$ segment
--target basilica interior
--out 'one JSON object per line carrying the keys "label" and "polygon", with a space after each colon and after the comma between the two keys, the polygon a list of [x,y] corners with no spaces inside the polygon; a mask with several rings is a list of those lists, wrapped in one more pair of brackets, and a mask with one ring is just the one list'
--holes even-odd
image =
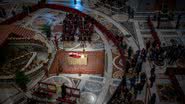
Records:
{"label": "basilica interior", "polygon": [[181,0],[0,0],[0,104],[185,104],[185,1]]}

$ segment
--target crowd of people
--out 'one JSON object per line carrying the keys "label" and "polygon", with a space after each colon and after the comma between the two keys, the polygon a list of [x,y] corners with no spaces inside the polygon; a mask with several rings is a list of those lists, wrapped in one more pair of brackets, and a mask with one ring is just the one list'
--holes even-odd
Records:
{"label": "crowd of people", "polygon": [[120,87],[117,95],[115,96],[120,100],[117,100],[118,102],[128,104],[132,104],[135,99],[136,99],[138,94],[141,94],[142,90],[143,90],[147,80],[145,72],[142,69],[143,62],[147,61],[146,60],[147,53],[146,49],[139,50],[134,53],[132,48],[130,47],[125,46],[125,44],[121,44],[125,51],[126,49],[128,54],[127,56],[126,63],[124,68],[125,72],[125,74],[122,79],[122,83],[121,87]]}
{"label": "crowd of people", "polygon": [[72,13],[68,14],[67,13],[66,17],[63,22],[63,33],[62,40],[65,41],[74,41],[75,37],[74,39],[74,36],[78,36],[80,38],[77,40],[82,41],[91,41],[91,37],[93,33],[94,29],[93,21],[92,21],[90,17],[86,16],[85,18],[80,16],[76,14],[70,14]]}
{"label": "crowd of people", "polygon": [[180,58],[184,59],[185,57],[185,47],[183,45],[175,43],[175,41],[174,43],[172,39],[171,43],[172,41],[172,45],[168,46],[167,46],[164,44],[163,43],[161,47],[159,44],[158,45],[156,41],[150,42],[152,41],[148,41],[146,44],[146,48],[149,53],[149,59],[159,65],[164,65],[162,64],[166,58],[168,64],[174,64],[174,62],[178,61],[176,60]]}
{"label": "crowd of people", "polygon": [[[165,57],[169,59],[169,63],[176,61],[179,56],[184,54],[183,47],[181,46],[177,46],[176,48],[166,49],[168,47],[160,47],[160,46],[156,41],[150,42],[149,40],[146,44],[146,49],[144,48],[141,50],[137,50],[134,55],[134,53],[131,47],[128,47],[123,44],[124,50],[127,50],[127,57],[128,55],[124,69],[125,71],[125,75],[122,80],[123,80],[122,84],[118,91],[119,91],[117,95],[116,96],[119,100],[120,98],[119,102],[123,102],[127,104],[132,104],[132,99],[136,99],[138,94],[142,94],[141,93],[143,90],[147,80],[148,80],[147,86],[149,86],[149,88],[152,88],[154,83],[156,79],[156,75],[155,72],[156,68],[156,64],[155,63],[159,62],[164,61]],[[144,63],[147,59],[153,62],[154,62],[151,68],[146,70],[150,70],[150,74],[148,79],[142,67],[143,65],[143,61]],[[156,96],[156,95],[157,94],[153,93],[150,98],[148,102],[150,104],[155,104]]]}

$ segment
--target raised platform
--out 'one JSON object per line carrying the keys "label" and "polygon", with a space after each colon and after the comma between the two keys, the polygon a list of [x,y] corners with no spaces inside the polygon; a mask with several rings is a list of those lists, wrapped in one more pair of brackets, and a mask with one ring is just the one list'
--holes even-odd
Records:
{"label": "raised platform", "polygon": [[69,55],[65,55],[64,58],[66,60],[67,60],[68,65],[87,65],[88,63],[87,59],[88,61],[88,55],[87,54],[83,54],[79,57],[73,57]]}
{"label": "raised platform", "polygon": [[103,75],[104,69],[104,53],[105,55],[104,51],[89,51],[82,53],[84,52],[77,52],[75,53],[84,54],[84,56],[79,58],[76,58],[69,56],[69,53],[72,51],[65,51],[61,50],[59,51],[58,51],[53,63],[50,69],[49,73],[51,74],[60,73],[77,74],[99,74]]}

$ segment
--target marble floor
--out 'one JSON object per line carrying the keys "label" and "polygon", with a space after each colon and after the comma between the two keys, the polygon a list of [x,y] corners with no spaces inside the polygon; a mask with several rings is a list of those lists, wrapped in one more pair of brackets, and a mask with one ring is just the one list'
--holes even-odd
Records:
{"label": "marble floor", "polygon": [[[77,100],[77,104],[106,104],[110,99],[113,95],[117,88],[121,82],[122,78],[125,74],[123,68],[124,66],[120,57],[120,53],[114,43],[105,36],[99,29],[95,27],[94,32],[92,36],[92,43],[86,42],[85,50],[94,52],[99,51],[104,51],[103,58],[105,59],[103,62],[105,67],[103,67],[104,70],[102,74],[80,74],[60,73],[56,77],[56,73],[50,73],[50,77],[40,76],[41,81],[55,84],[60,86],[65,82],[68,86],[80,89],[81,97]],[[55,3],[64,5],[69,6],[89,15],[94,18],[114,34],[120,36],[124,36],[124,40],[128,46],[132,47],[134,54],[136,50],[144,48],[147,40],[154,40],[150,32],[149,28],[145,19],[139,20],[132,19],[128,19],[128,16],[126,14],[112,13],[108,8],[100,7],[96,7],[97,0],[77,0],[77,4],[74,4],[73,0],[68,1],[64,0],[58,1],[48,0],[48,3]],[[62,49],[66,51],[83,51],[83,48],[78,41],[74,42],[64,42],[59,39],[62,35],[63,21],[66,15],[66,12],[62,11],[45,8],[30,14],[25,18],[13,24],[18,25],[32,30],[36,32],[40,35],[45,39],[46,37],[40,28],[45,24],[51,24],[52,34],[51,38],[47,40],[54,56],[56,52],[55,36],[57,37],[59,49]],[[145,85],[143,90],[142,90],[141,94],[137,94],[134,100],[138,100],[142,101],[146,104],[147,101],[146,98],[147,95],[151,96],[152,93],[156,93],[156,104],[179,104],[177,97],[168,96],[168,92],[170,88],[171,93],[176,94],[174,89],[171,84],[169,77],[165,75],[166,64],[163,66],[157,66],[156,71],[156,75],[157,77],[153,87],[149,88]],[[185,35],[184,37],[185,30],[182,29],[180,30],[173,29],[173,30],[166,28],[164,29],[158,29],[157,32],[159,35],[161,43],[171,44],[170,42],[171,38],[177,42],[185,45]],[[16,94],[20,93],[18,90],[11,86],[0,86],[0,91],[3,92],[0,96],[0,103],[7,104],[8,98],[10,101],[12,96],[16,96]],[[142,72],[146,73],[148,79],[149,79],[150,75],[150,69],[154,63],[147,59],[145,63],[144,61]],[[128,85],[128,89],[130,86],[129,75],[126,75],[126,82]],[[39,80],[33,80],[33,84],[37,83]],[[125,57],[127,57],[127,51],[125,51]],[[31,91],[28,91],[28,95],[32,93]],[[32,84],[32,88],[28,88],[30,89],[35,88]],[[52,66],[52,61],[49,66],[53,67]],[[148,85],[150,82],[147,80]],[[170,24],[164,24],[165,26]],[[51,59],[55,60],[54,57]],[[151,7],[147,9],[152,9]]]}

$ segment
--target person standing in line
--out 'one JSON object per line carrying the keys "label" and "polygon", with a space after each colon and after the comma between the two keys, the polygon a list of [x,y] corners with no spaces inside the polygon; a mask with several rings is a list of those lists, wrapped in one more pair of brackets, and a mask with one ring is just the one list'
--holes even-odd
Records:
{"label": "person standing in line", "polygon": [[134,18],[134,13],[135,13],[134,9],[132,9],[131,14],[131,18]]}
{"label": "person standing in line", "polygon": [[134,68],[135,68],[136,64],[136,60],[134,58],[132,59],[131,60],[131,67]]}
{"label": "person standing in line", "polygon": [[61,92],[62,98],[65,98],[66,94],[66,87],[67,87],[64,83],[61,87],[63,88],[61,88],[62,90],[62,94]]}
{"label": "person standing in line", "polygon": [[117,90],[116,97],[119,98],[120,98],[122,91],[122,86],[118,88],[119,90],[118,92]]}
{"label": "person standing in line", "polygon": [[175,50],[174,54],[171,60],[170,59],[170,63],[174,64],[173,63],[181,56],[182,51],[182,47],[183,46],[179,45],[178,46]]}
{"label": "person standing in line", "polygon": [[132,48],[130,46],[128,49],[128,59],[130,59],[132,54]]}
{"label": "person standing in line", "polygon": [[2,13],[4,18],[6,18],[6,12],[4,8],[2,8]]}
{"label": "person standing in line", "polygon": [[11,12],[13,17],[17,16],[16,15],[16,14],[15,10],[12,10]]}
{"label": "person standing in line", "polygon": [[125,71],[127,74],[130,67],[130,63],[128,59],[126,62],[125,69]]}
{"label": "person standing in line", "polygon": [[140,50],[137,50],[135,56],[134,54],[134,59],[137,60],[138,60],[138,58],[140,55]]}
{"label": "person standing in line", "polygon": [[143,71],[140,75],[140,80],[142,84],[145,84],[146,80],[146,75]]}
{"label": "person standing in line", "polygon": [[157,41],[155,39],[152,44],[152,48],[156,48],[157,44]]}
{"label": "person standing in line", "polygon": [[128,103],[129,104],[130,103],[132,98],[132,94],[129,92],[127,95],[126,99]]}
{"label": "person standing in line", "polygon": [[153,58],[155,59],[152,61],[156,62],[158,59],[158,52],[156,51],[158,51],[156,47],[154,50]]}
{"label": "person standing in line", "polygon": [[154,81],[155,83],[155,77],[156,77],[154,73],[151,77],[150,75],[149,81],[150,79],[150,88],[154,87],[153,86]]}
{"label": "person standing in line", "polygon": [[139,77],[139,73],[140,73],[142,69],[142,65],[143,61],[141,57],[142,56],[139,56],[137,62],[135,69],[135,70],[137,74],[137,79]]}
{"label": "person standing in line", "polygon": [[147,53],[145,49],[143,47],[141,54],[142,58],[144,62],[146,61],[146,57]]}
{"label": "person standing in line", "polygon": [[30,14],[32,12],[32,8],[29,4],[28,9]]}
{"label": "person standing in line", "polygon": [[156,100],[156,95],[157,94],[153,93],[149,102],[149,104],[155,104]]}
{"label": "person standing in line", "polygon": [[41,1],[42,0],[38,0],[38,5],[40,5]]}
{"label": "person standing in line", "polygon": [[143,87],[141,81],[139,84],[138,82],[136,86],[138,86],[136,88],[138,89],[136,89],[139,95],[140,93],[141,95],[141,92],[143,88],[141,87]]}
{"label": "person standing in line", "polygon": [[140,63],[136,65],[135,71],[137,76],[136,75],[138,81],[139,78],[139,75],[142,69],[142,63]]}
{"label": "person standing in line", "polygon": [[23,3],[22,8],[22,12],[25,13],[26,13],[26,7]]}
{"label": "person standing in line", "polygon": [[155,54],[155,50],[156,49],[152,48],[150,50],[150,60],[153,61],[154,59]]}
{"label": "person standing in line", "polygon": [[135,85],[134,92],[135,98],[139,92],[140,95],[140,83],[138,83]]}
{"label": "person standing in line", "polygon": [[126,98],[129,92],[128,88],[126,87],[125,86],[124,93],[124,98]]}
{"label": "person standing in line", "polygon": [[2,7],[1,9],[0,7],[0,17],[3,17]]}
{"label": "person standing in line", "polygon": [[135,87],[136,77],[134,75],[131,79],[130,77],[130,90]]}
{"label": "person standing in line", "polygon": [[83,0],[81,0],[81,4],[83,7]]}
{"label": "person standing in line", "polygon": [[154,64],[150,71],[151,77],[154,73],[155,75],[155,66]]}
{"label": "person standing in line", "polygon": [[122,85],[126,87],[127,86],[126,79],[127,81],[126,76],[122,76],[122,82],[123,80]]}
{"label": "person standing in line", "polygon": [[149,39],[146,43],[146,51],[148,52],[151,45],[151,43]]}
{"label": "person standing in line", "polygon": [[134,87],[134,96],[136,100],[136,98],[138,93],[139,83],[137,83]]}
{"label": "person standing in line", "polygon": [[29,13],[29,6],[25,6],[25,9],[27,10],[25,10],[28,15]]}

